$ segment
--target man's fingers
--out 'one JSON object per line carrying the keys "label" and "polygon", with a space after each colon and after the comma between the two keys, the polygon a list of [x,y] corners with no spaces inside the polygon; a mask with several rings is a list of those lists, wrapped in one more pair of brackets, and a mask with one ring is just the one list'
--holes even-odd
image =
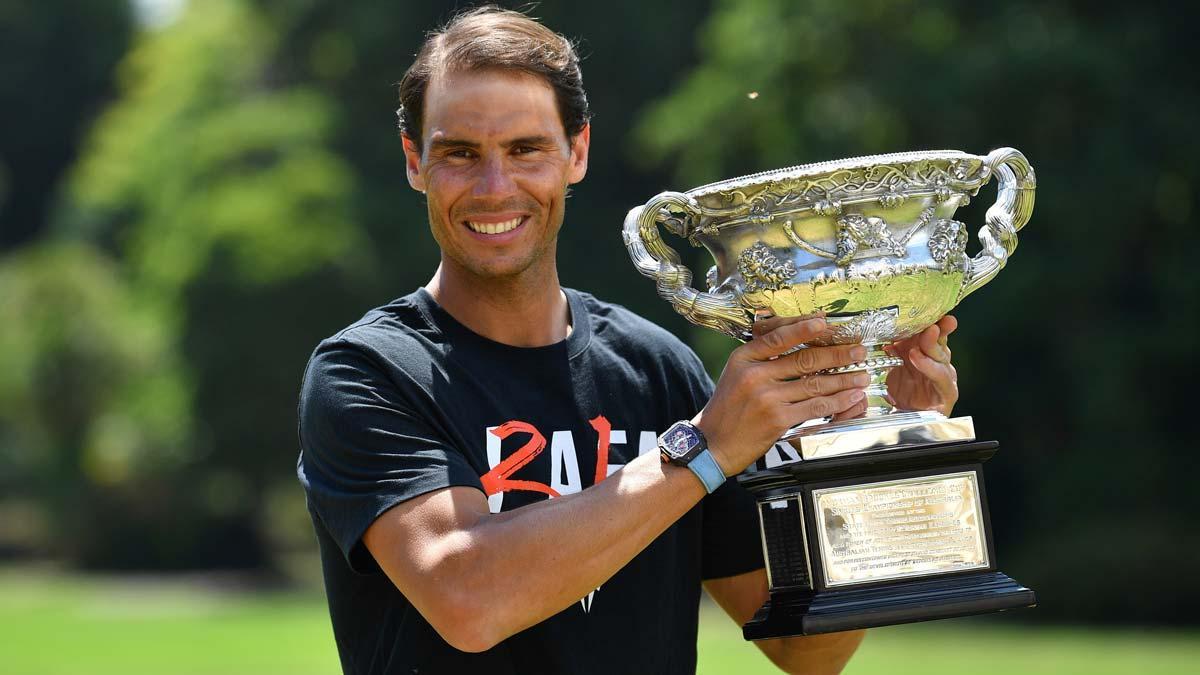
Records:
{"label": "man's fingers", "polygon": [[756,337],[771,331],[784,325],[814,318],[823,318],[824,314],[818,313],[819,314],[804,316],[769,316],[761,318],[756,318],[752,327],[752,333]]}
{"label": "man's fingers", "polygon": [[919,348],[929,355],[938,345],[938,341],[940,337],[940,330],[939,325],[935,324],[928,327],[917,336],[916,343]]}
{"label": "man's fingers", "polygon": [[917,342],[920,350],[931,359],[944,364],[950,362],[950,354],[946,334],[942,332],[940,324],[934,324],[919,335]]}
{"label": "man's fingers", "polygon": [[867,350],[864,346],[856,344],[822,347],[811,347],[798,350],[777,359],[769,365],[776,379],[785,380],[808,376],[823,370],[849,365],[866,358]]}
{"label": "man's fingers", "polygon": [[918,349],[912,349],[909,354],[909,361],[917,370],[932,382],[937,391],[944,396],[951,394],[955,386],[957,377],[956,371],[951,364],[938,362],[922,352]]}
{"label": "man's fingers", "polygon": [[823,335],[827,330],[827,325],[824,319],[820,317],[803,319],[798,317],[789,317],[779,325],[758,335],[737,350],[750,360],[765,361],[780,356],[799,345],[810,341]]}
{"label": "man's fingers", "polygon": [[813,375],[790,381],[783,384],[783,398],[789,402],[796,402],[816,397],[829,395],[850,389],[861,389],[869,385],[869,376],[864,372],[821,375]]}
{"label": "man's fingers", "polygon": [[846,410],[837,413],[833,416],[832,421],[836,422],[849,419],[853,419],[861,416],[866,412],[867,406],[867,398],[863,399]]}
{"label": "man's fingers", "polygon": [[941,340],[944,344],[947,337],[957,329],[958,325],[957,319],[951,315],[945,315],[937,324],[941,332]]}
{"label": "man's fingers", "polygon": [[832,395],[811,398],[791,405],[791,411],[797,419],[797,423],[813,419],[829,417],[850,409],[866,398],[865,391],[856,388],[842,391]]}

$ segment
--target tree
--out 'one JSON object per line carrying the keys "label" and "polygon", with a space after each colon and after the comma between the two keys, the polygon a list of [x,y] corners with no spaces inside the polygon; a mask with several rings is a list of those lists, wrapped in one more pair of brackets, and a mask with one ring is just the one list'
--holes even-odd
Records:
{"label": "tree", "polygon": [[[123,499],[108,500],[107,539],[96,537],[94,547],[78,555],[82,563],[109,566],[266,565],[266,545],[260,529],[266,482],[280,473],[279,454],[260,447],[263,407],[252,397],[266,395],[273,410],[288,410],[303,354],[279,349],[273,342],[294,328],[271,307],[255,306],[297,279],[311,284],[326,267],[354,268],[362,237],[346,216],[355,185],[346,165],[326,147],[334,107],[321,91],[273,82],[269,59],[276,43],[273,29],[241,1],[193,3],[177,24],[141,36],[121,65],[121,98],[97,121],[68,185],[69,202],[57,227],[62,236],[90,243],[115,258],[130,303],[156,327],[173,362],[170,372],[183,383],[176,392],[183,400],[175,408],[179,425],[192,431],[172,450],[186,459],[154,473],[149,489],[145,476],[116,477]],[[142,410],[132,407],[119,410],[115,424],[139,428]],[[281,351],[293,357],[287,378],[269,366]],[[91,405],[77,425],[87,429],[104,410]],[[290,302],[298,317],[304,298],[300,295]],[[214,378],[226,385],[213,397]]]}
{"label": "tree", "polygon": [[[419,195],[407,188],[394,115],[394,87],[427,29],[449,16],[452,3],[406,7],[369,2],[220,1],[191,4],[175,24],[140,35],[121,65],[118,98],[97,120],[71,173],[53,225],[54,238],[82,244],[116,270],[122,300],[157,327],[181,397],[179,427],[188,430],[171,451],[181,459],[95,497],[105,516],[87,551],[72,554],[81,564],[114,567],[267,566],[267,538],[282,530],[312,537],[292,469],[295,458],[295,397],[304,362],[315,344],[365,311],[426,281],[437,263],[436,247],[428,233]],[[664,21],[690,32],[699,16],[691,9],[653,9],[631,2],[615,6],[548,9],[547,23],[570,35],[584,35],[584,58],[594,49],[606,55],[584,65],[599,122],[589,182],[575,192],[561,257],[566,281],[622,299],[621,288],[648,313],[682,325],[629,265],[618,232],[624,211],[654,190],[621,152],[620,139],[633,115],[627,96],[647,97],[691,58],[687,49],[649,59],[625,49],[631,34],[654,36]],[[102,411],[95,401],[79,415],[78,427],[87,428]],[[121,408],[117,415],[125,425],[139,426],[138,409]]]}
{"label": "tree", "polygon": [[116,263],[91,247],[74,241],[31,246],[0,260],[0,288],[4,289],[0,313],[0,421],[0,492],[10,501],[41,502],[52,525],[42,545],[68,559],[89,559],[99,544],[95,537],[111,529],[106,524],[104,503],[134,499],[162,499],[170,495],[152,483],[186,463],[190,430],[187,388],[168,335],[154,315],[138,307]]}
{"label": "tree", "polygon": [[[1098,619],[1195,621],[1183,608],[1200,598],[1200,584],[1186,571],[1179,550],[1195,550],[1198,537],[1190,521],[1200,498],[1181,483],[1198,465],[1185,424],[1188,389],[1199,363],[1193,349],[1200,279],[1192,270],[1186,229],[1195,206],[1197,136],[1190,130],[1198,92],[1189,68],[1198,48],[1187,32],[1195,22],[1195,8],[1042,2],[971,4],[946,2],[727,0],[718,3],[698,35],[703,60],[675,89],[646,108],[635,136],[647,159],[676,166],[677,188],[770,168],[856,155],[946,146],[981,154],[995,147],[1013,145],[1030,157],[1039,178],[1037,205],[1015,255],[998,278],[955,310],[963,326],[954,342],[964,391],[958,412],[974,415],[981,436],[999,438],[1003,450],[988,467],[994,518],[1005,567],[1042,593],[1040,615]],[[1171,600],[1159,600],[1115,579],[1153,578],[1172,577]],[[977,228],[992,194],[985,190],[960,216]],[[710,364],[722,359],[727,347],[701,337]]]}
{"label": "tree", "polygon": [[58,181],[73,160],[90,118],[111,94],[113,70],[132,37],[133,24],[129,0],[61,0],[49,3],[36,0],[8,0],[0,5],[0,251],[33,239],[46,223]]}

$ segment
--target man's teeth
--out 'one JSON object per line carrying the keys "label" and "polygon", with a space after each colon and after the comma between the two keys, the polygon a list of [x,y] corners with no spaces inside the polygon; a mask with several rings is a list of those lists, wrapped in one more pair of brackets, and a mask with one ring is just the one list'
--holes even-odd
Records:
{"label": "man's teeth", "polygon": [[490,234],[501,234],[515,229],[521,222],[524,217],[517,217],[510,220],[498,223],[482,223],[471,221],[467,221],[468,226],[473,230],[479,233]]}

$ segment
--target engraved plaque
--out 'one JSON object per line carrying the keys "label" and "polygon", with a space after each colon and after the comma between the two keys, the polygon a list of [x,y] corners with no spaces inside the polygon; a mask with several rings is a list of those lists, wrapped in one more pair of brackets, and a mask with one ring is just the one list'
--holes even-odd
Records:
{"label": "engraved plaque", "polygon": [[817,513],[820,549],[828,587],[985,568],[989,566],[975,471],[815,490],[812,494]]}

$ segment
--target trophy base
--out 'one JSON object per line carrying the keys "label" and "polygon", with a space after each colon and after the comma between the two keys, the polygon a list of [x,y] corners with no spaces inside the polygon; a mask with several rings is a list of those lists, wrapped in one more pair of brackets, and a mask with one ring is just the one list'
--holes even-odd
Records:
{"label": "trophy base", "polygon": [[973,615],[1036,606],[1036,594],[1001,572],[992,572],[962,576],[889,584],[883,587],[808,593],[774,595],[743,627],[743,638],[751,640],[818,634]]}
{"label": "trophy base", "polygon": [[932,411],[900,412],[830,423],[803,424],[788,430],[781,439],[796,448],[803,460],[952,442],[975,440],[973,421],[970,416],[950,418]]}
{"label": "trophy base", "polygon": [[755,496],[770,599],[743,628],[744,638],[753,640],[833,632],[986,613],[1036,605],[1035,594],[998,570],[982,466],[999,448],[995,441],[959,441],[796,461],[773,468],[743,473],[737,480]]}

